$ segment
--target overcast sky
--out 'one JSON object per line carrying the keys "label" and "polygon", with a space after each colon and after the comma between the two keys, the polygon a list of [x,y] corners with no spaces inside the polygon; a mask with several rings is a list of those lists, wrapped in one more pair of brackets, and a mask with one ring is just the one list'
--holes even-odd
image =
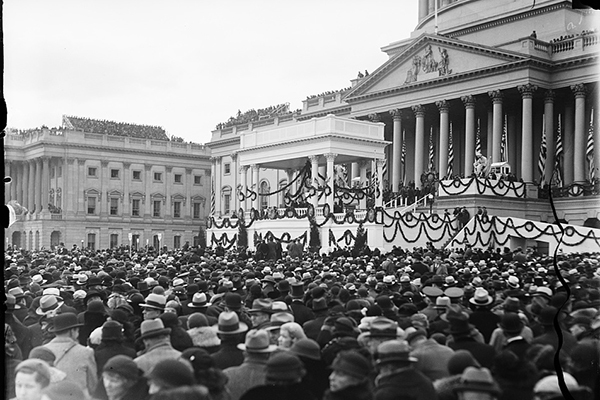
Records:
{"label": "overcast sky", "polygon": [[5,0],[4,5],[5,98],[8,106],[8,126],[20,129],[60,125],[63,114],[83,117],[161,126],[171,135],[181,136],[187,141],[207,143],[216,124],[225,121],[239,110],[257,109],[288,102],[292,111],[301,107],[301,101],[310,95],[348,87],[359,71],[374,70],[388,59],[379,48],[408,37],[417,24],[417,0],[214,0],[160,0],[106,0],[100,1],[68,0]]}

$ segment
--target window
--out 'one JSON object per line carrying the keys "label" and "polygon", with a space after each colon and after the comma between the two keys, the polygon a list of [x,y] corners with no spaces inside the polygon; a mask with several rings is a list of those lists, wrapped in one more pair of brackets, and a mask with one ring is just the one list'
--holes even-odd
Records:
{"label": "window", "polygon": [[133,199],[132,202],[131,216],[140,216],[140,199]]}
{"label": "window", "polygon": [[224,166],[224,174],[230,174],[231,172],[231,164],[229,163],[225,163]]}
{"label": "window", "polygon": [[154,176],[154,181],[160,181],[158,182],[162,181],[162,173],[160,172],[155,172],[153,176]]}
{"label": "window", "polygon": [[201,203],[193,203],[193,219],[200,219],[201,217]]}
{"label": "window", "polygon": [[135,180],[141,180],[141,171],[139,170],[133,170],[132,173],[132,179]]}
{"label": "window", "polygon": [[200,175],[195,175],[194,178],[194,185],[202,185],[202,176]]}
{"label": "window", "polygon": [[181,216],[181,202],[177,201],[173,203],[173,217],[176,218],[180,218]]}
{"label": "window", "polygon": [[110,215],[118,215],[118,205],[119,199],[117,198],[110,198]]}
{"label": "window", "polygon": [[87,236],[87,248],[91,250],[95,250],[96,238],[96,234],[92,233],[89,233]]}
{"label": "window", "polygon": [[153,217],[160,217],[161,215],[161,202],[160,200],[156,200],[154,201],[153,202]]}
{"label": "window", "polygon": [[179,236],[174,236],[174,248],[177,249],[181,247],[181,237]]}
{"label": "window", "polygon": [[62,177],[62,166],[59,166],[58,169],[58,177]]}
{"label": "window", "polygon": [[87,198],[87,214],[92,215],[94,215],[96,212],[97,201],[96,197],[91,196]]}
{"label": "window", "polygon": [[269,193],[269,185],[267,181],[263,181],[260,185],[260,205],[261,209],[266,209],[269,205],[269,195],[265,195]]}
{"label": "window", "polygon": [[53,166],[50,170],[50,177],[51,179],[55,177],[56,168],[54,167]]}
{"label": "window", "polygon": [[225,214],[229,214],[230,210],[231,195],[229,192],[228,194],[224,194],[224,212]]}
{"label": "window", "polygon": [[177,183],[182,183],[182,175],[180,174],[175,174],[174,177],[174,182]]}
{"label": "window", "polygon": [[97,168],[95,167],[89,167],[88,170],[88,174],[86,174],[90,177],[96,177],[97,175]]}
{"label": "window", "polygon": [[137,249],[139,245],[140,239],[140,235],[136,234],[133,234],[132,237],[131,245],[132,249],[137,250]]}
{"label": "window", "polygon": [[118,239],[119,235],[117,234],[111,234],[110,237],[110,248],[114,248],[118,247]]}
{"label": "window", "polygon": [[118,179],[119,177],[119,169],[111,169],[110,171],[110,175],[111,179]]}

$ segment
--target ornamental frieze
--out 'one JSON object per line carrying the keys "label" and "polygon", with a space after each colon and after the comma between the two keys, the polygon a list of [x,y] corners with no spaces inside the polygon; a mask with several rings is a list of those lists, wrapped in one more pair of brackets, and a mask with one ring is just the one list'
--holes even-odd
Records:
{"label": "ornamental frieze", "polygon": [[439,76],[445,76],[451,74],[452,71],[449,67],[449,58],[447,50],[444,48],[438,47],[438,59],[436,60],[431,44],[429,44],[425,47],[423,55],[415,55],[412,59],[412,67],[407,72],[405,84],[415,82],[418,80],[419,74],[429,74],[437,71]]}

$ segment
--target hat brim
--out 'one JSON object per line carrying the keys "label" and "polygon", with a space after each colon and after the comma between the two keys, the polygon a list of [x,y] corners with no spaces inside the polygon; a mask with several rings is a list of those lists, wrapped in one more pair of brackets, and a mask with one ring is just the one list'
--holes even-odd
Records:
{"label": "hat brim", "polygon": [[192,303],[188,303],[188,308],[196,309],[200,309],[208,307],[212,305],[212,303],[208,302],[203,305],[199,305]]}
{"label": "hat brim", "polygon": [[158,307],[150,304],[142,303],[138,305],[140,306],[138,307],[144,308],[148,308],[158,310],[164,310],[165,307]]}
{"label": "hat brim", "polygon": [[245,311],[250,314],[253,313],[260,313],[273,314],[274,312],[273,310],[267,309],[250,309]]}
{"label": "hat brim", "polygon": [[417,363],[418,359],[414,357],[410,356],[405,356],[407,357],[392,357],[386,358],[382,360],[381,359],[376,361],[376,365],[382,365],[394,362],[406,362]]}
{"label": "hat brim", "polygon": [[487,302],[481,303],[476,302],[474,298],[470,298],[468,302],[476,306],[486,306],[492,304],[494,301],[492,297],[490,296],[488,296]]}
{"label": "hat brim", "polygon": [[49,328],[48,331],[57,333],[65,331],[70,329],[77,328],[84,326],[86,324],[80,323],[78,323],[76,324],[64,327],[58,330],[54,326]]}
{"label": "hat brim", "polygon": [[270,353],[275,351],[278,347],[275,345],[270,344],[267,348],[259,349],[248,349],[246,345],[243,343],[237,344],[237,348],[243,351],[254,353]]}
{"label": "hat brim", "polygon": [[61,307],[64,303],[63,301],[59,300],[56,307],[49,310],[47,311],[43,311],[39,306],[36,310],[36,314],[42,316],[47,315]]}
{"label": "hat brim", "polygon": [[248,331],[248,325],[242,322],[239,322],[239,328],[233,331],[226,331],[220,330],[218,325],[213,326],[213,328],[217,333],[224,334],[235,334],[242,333]]}
{"label": "hat brim", "polygon": [[171,332],[171,328],[162,328],[164,329],[160,329],[151,331],[145,333],[140,336],[140,339],[145,339],[154,337],[158,336],[169,335]]}

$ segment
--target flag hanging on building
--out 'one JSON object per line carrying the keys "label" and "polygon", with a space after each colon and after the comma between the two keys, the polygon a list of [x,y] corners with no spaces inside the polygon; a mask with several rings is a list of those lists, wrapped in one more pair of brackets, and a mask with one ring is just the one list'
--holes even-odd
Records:
{"label": "flag hanging on building", "polygon": [[434,149],[433,136],[433,127],[432,125],[430,129],[429,142],[429,154],[428,171],[433,171],[434,169],[434,159],[435,153]]}
{"label": "flag hanging on building", "polygon": [[482,154],[481,136],[480,125],[480,119],[478,119],[477,122],[476,140],[475,149],[475,154]]}
{"label": "flag hanging on building", "polygon": [[387,181],[387,159],[388,158],[384,159],[384,163],[382,167],[382,180],[384,183],[384,185]]}
{"label": "flag hanging on building", "polygon": [[453,140],[452,123],[450,123],[449,133],[448,152],[448,162],[446,174],[446,179],[450,179],[453,174],[454,150],[453,152]]}
{"label": "flag hanging on building", "polygon": [[403,174],[402,181],[404,186],[406,183],[406,138],[405,131],[403,131],[403,136],[401,154],[401,159],[400,161],[402,166]]}
{"label": "flag hanging on building", "polygon": [[561,159],[563,155],[562,133],[561,130],[561,116],[559,113],[558,117],[557,132],[556,138],[555,161],[555,168],[553,174],[556,184],[559,188],[563,186],[562,175],[562,161]]}
{"label": "flag hanging on building", "polygon": [[507,117],[505,113],[504,117],[504,121],[502,134],[501,138],[500,155],[500,162],[504,162],[508,160],[507,149],[508,149],[507,136]]}
{"label": "flag hanging on building", "polygon": [[592,108],[591,113],[591,119],[589,127],[588,134],[586,152],[586,158],[588,162],[589,181],[592,183],[596,180],[596,170],[594,158],[594,136],[593,138],[594,133],[593,120],[594,111]]}
{"label": "flag hanging on building", "polygon": [[545,166],[547,154],[546,134],[545,125],[545,116],[543,120],[542,136],[542,140],[538,160],[538,169],[540,176],[540,186],[543,187],[545,182]]}
{"label": "flag hanging on building", "polygon": [[211,215],[214,215],[216,211],[216,206],[215,187],[215,183],[214,176],[211,180]]}

